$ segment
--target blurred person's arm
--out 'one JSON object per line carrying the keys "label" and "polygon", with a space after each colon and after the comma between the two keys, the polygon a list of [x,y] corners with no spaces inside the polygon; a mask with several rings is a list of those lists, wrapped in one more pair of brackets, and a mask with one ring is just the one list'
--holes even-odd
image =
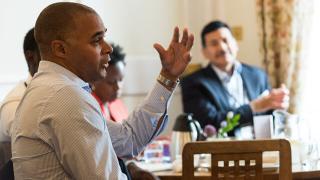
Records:
{"label": "blurred person's arm", "polygon": [[11,135],[11,131],[10,131],[13,121],[15,117],[15,113],[20,101],[20,98],[13,98],[4,102],[3,103],[0,108],[0,141],[11,141],[10,139]]}
{"label": "blurred person's arm", "polygon": [[140,107],[136,108],[134,112],[130,114],[128,119],[121,124],[109,122],[107,126],[112,140],[113,146],[118,157],[125,157],[130,158],[139,154],[148,143],[162,131],[165,126],[168,119],[167,110],[170,100],[170,98],[179,81],[179,77],[184,71],[191,59],[190,51],[193,44],[194,38],[192,34],[189,34],[187,29],[183,29],[183,34],[180,41],[179,30],[176,26],[174,30],[173,36],[169,47],[166,49],[158,43],[154,44],[154,47],[159,54],[162,66],[161,72],[157,79],[157,83],[147,96]]}

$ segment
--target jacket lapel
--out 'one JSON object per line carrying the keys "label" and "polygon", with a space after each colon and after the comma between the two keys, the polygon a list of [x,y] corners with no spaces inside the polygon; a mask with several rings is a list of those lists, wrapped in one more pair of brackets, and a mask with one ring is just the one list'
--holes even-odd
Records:
{"label": "jacket lapel", "polygon": [[223,108],[230,107],[228,100],[228,96],[226,90],[223,86],[222,82],[220,80],[217,75],[212,68],[210,64],[206,67],[205,72],[205,76],[208,78],[203,81],[205,83],[203,83],[210,92],[210,94],[214,97],[212,97],[220,107],[225,107]]}
{"label": "jacket lapel", "polygon": [[242,68],[241,75],[243,83],[249,99],[249,101],[254,100],[252,99],[256,96],[255,94],[255,90],[254,83],[251,83],[255,81],[254,78],[253,80],[254,75],[251,75],[249,71],[247,71],[247,70],[243,65]]}

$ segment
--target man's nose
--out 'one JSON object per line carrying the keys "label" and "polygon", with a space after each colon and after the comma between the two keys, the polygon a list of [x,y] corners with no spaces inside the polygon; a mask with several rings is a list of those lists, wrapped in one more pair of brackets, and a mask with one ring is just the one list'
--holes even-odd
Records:
{"label": "man's nose", "polygon": [[222,41],[218,43],[218,46],[220,50],[226,50],[228,47],[226,43]]}
{"label": "man's nose", "polygon": [[111,54],[113,51],[113,49],[111,45],[105,41],[104,41],[101,52],[103,56],[104,55],[107,54]]}

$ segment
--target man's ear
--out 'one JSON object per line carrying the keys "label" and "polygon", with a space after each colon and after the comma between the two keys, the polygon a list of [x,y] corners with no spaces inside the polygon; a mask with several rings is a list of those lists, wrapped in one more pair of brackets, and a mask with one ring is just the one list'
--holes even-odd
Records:
{"label": "man's ear", "polygon": [[66,48],[66,43],[64,41],[60,40],[54,40],[51,42],[51,46],[52,54],[56,56],[61,58],[65,58],[66,54],[67,54],[66,51],[67,53]]}
{"label": "man's ear", "polygon": [[29,50],[27,50],[24,52],[25,56],[25,57],[28,61],[33,60],[33,52]]}

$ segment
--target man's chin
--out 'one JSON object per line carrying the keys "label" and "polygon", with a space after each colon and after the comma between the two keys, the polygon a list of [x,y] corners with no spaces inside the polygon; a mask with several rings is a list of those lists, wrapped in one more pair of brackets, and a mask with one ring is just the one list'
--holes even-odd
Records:
{"label": "man's chin", "polygon": [[86,81],[85,79],[86,82],[91,83],[101,80],[107,77],[105,76],[107,75],[100,74],[98,75],[89,77]]}
{"label": "man's chin", "polygon": [[107,72],[105,71],[101,72],[100,73],[98,78],[99,80],[107,78]]}
{"label": "man's chin", "polygon": [[117,96],[113,96],[110,98],[110,102],[112,102],[116,100],[117,98]]}

